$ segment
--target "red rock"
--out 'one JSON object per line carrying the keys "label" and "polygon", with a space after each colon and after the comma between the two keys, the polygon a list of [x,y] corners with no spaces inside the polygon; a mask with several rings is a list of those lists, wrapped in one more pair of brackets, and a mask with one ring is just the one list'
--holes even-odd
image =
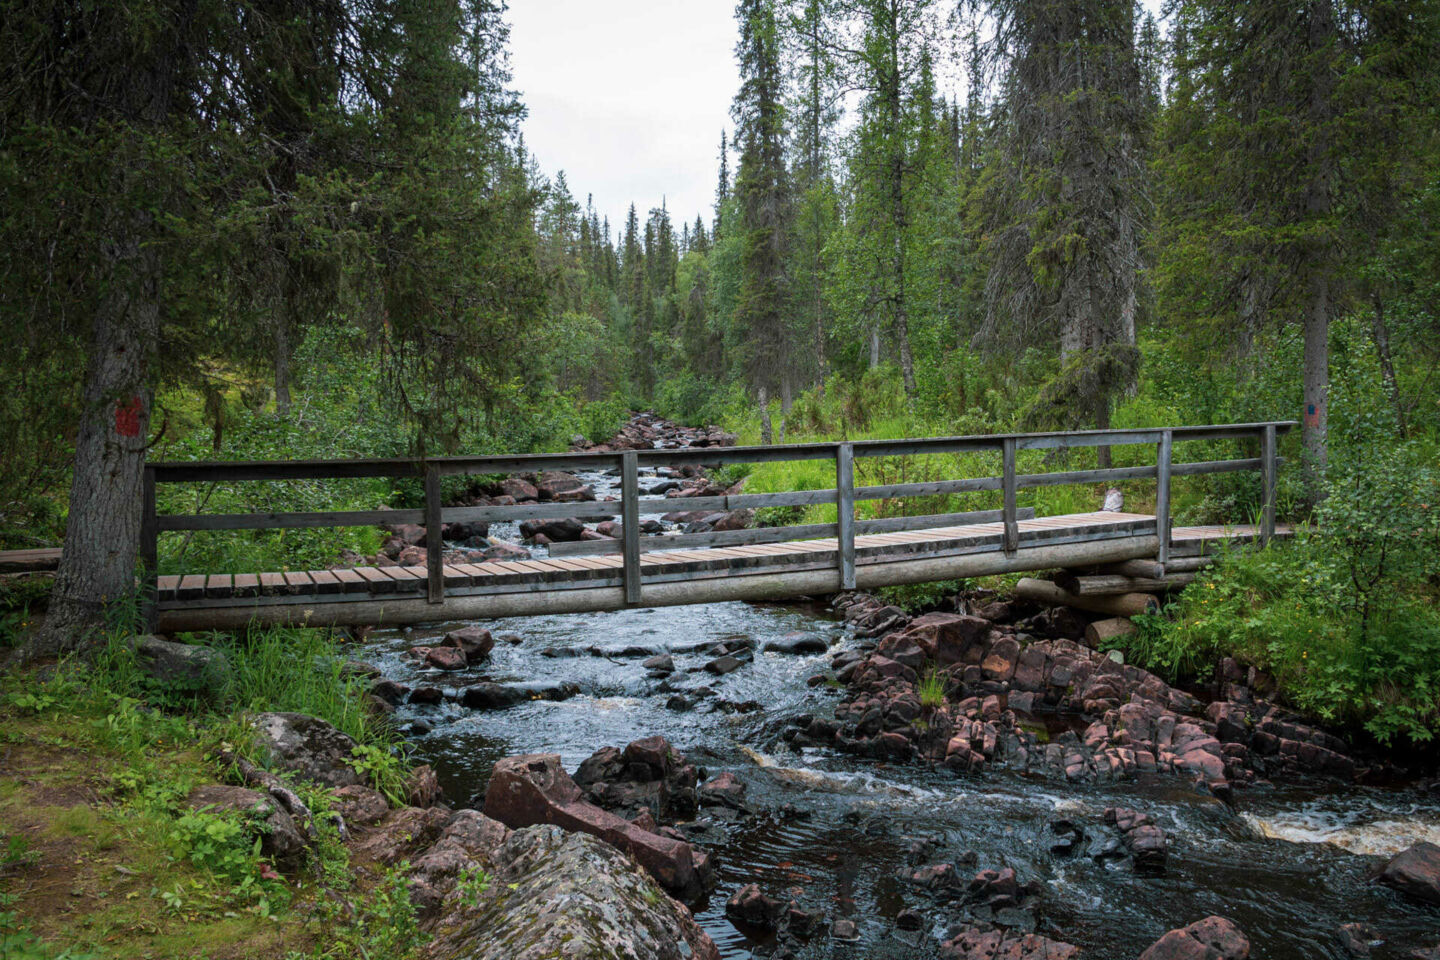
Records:
{"label": "red rock", "polygon": [[535,486],[520,478],[507,478],[499,483],[503,495],[511,497],[517,502],[524,501],[535,501],[540,497]]}
{"label": "red rock", "polygon": [[429,665],[447,671],[463,669],[467,664],[467,660],[463,651],[456,647],[432,647],[427,649],[423,656],[424,661]]}
{"label": "red rock", "polygon": [[1440,846],[1427,842],[1420,842],[1410,847],[1393,858],[1383,867],[1378,875],[1378,881],[1417,899],[1440,905]]}
{"label": "red rock", "polygon": [[687,899],[702,893],[707,879],[702,873],[708,857],[697,866],[696,850],[690,844],[650,833],[635,824],[584,801],[582,791],[561,766],[559,755],[530,754],[502,759],[494,765],[484,804],[484,813],[512,828],[553,823],[567,830],[585,832],[605,840],[628,854],[669,890]]}
{"label": "red rock", "polygon": [[970,928],[940,946],[939,956],[944,960],[1071,960],[1081,954],[1078,947],[1033,934],[1018,935],[997,930],[986,931]]}
{"label": "red rock", "polygon": [[383,794],[370,787],[356,784],[338,788],[334,793],[334,809],[345,821],[348,825],[371,825],[383,819],[389,813],[389,803]]}
{"label": "red rock", "polygon": [[1250,953],[1249,941],[1233,922],[1223,917],[1211,916],[1180,929],[1172,930],[1141,954],[1138,960],[1247,960]]}
{"label": "red rock", "polygon": [[476,625],[445,633],[442,645],[459,649],[463,652],[468,663],[475,663],[484,659],[494,646],[494,639],[489,631]]}
{"label": "red rock", "polygon": [[1020,655],[1019,642],[1012,637],[1002,637],[991,646],[990,651],[981,664],[986,679],[996,681],[1009,681],[1014,674]]}
{"label": "red rock", "polygon": [[763,929],[774,930],[786,905],[762,893],[757,884],[752,883],[741,887],[728,899],[725,909],[725,915],[732,920]]}

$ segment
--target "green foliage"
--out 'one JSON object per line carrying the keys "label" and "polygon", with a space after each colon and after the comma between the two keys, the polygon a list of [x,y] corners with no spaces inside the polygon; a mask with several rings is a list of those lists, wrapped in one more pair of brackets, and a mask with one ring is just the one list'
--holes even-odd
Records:
{"label": "green foliage", "polygon": [[876,596],[888,604],[893,604],[913,615],[926,612],[940,608],[946,601],[962,591],[965,585],[964,581],[956,580],[947,580],[915,584],[909,584],[883,587],[875,591]]}
{"label": "green foliage", "polygon": [[[276,908],[289,903],[290,895],[280,875],[261,859],[262,835],[269,826],[253,815],[242,815],[236,812],[216,813],[205,810],[186,810],[173,821],[168,837],[174,855],[187,860],[194,866],[211,875],[222,884],[222,895],[230,900],[249,904],[262,916],[267,916]],[[163,892],[162,896],[171,908],[178,911],[184,908],[186,894],[177,889]]]}
{"label": "green foliage", "polygon": [[399,807],[406,803],[408,766],[396,747],[388,747],[370,743],[360,743],[352,749],[352,758],[347,762],[355,771],[386,796],[392,805]]}
{"label": "green foliage", "polygon": [[401,862],[388,870],[363,900],[359,902],[353,916],[347,915],[347,905],[338,898],[323,898],[315,905],[318,917],[334,927],[333,939],[304,954],[292,953],[285,960],[348,960],[357,956],[371,960],[407,960],[428,938],[420,929],[416,912],[409,893],[408,862]]}
{"label": "green foliage", "polygon": [[1262,552],[1232,552],[1186,589],[1162,618],[1138,618],[1139,631],[1121,643],[1130,659],[1174,678],[1202,675],[1220,656],[1232,656],[1273,673],[1284,696],[1304,712],[1331,723],[1361,727],[1381,742],[1431,740],[1440,730],[1440,616],[1435,604],[1434,583],[1440,569],[1436,538],[1440,531],[1440,491],[1434,466],[1403,447],[1387,456],[1335,466],[1315,529]]}
{"label": "green foliage", "polygon": [[921,706],[926,709],[932,710],[944,705],[946,698],[946,677],[938,668],[932,667],[923,676],[917,688]]}
{"label": "green foliage", "polygon": [[456,890],[462,902],[472,908],[478,907],[484,894],[488,891],[493,881],[490,875],[481,866],[477,865],[461,873],[456,879]]}
{"label": "green foliage", "polygon": [[366,680],[346,671],[346,654],[339,640],[329,630],[302,628],[269,628],[236,635],[213,635],[205,640],[224,653],[229,663],[228,701],[239,711],[283,711],[303,713],[323,719],[363,745],[387,745],[393,742],[393,734],[365,710],[362,701]]}

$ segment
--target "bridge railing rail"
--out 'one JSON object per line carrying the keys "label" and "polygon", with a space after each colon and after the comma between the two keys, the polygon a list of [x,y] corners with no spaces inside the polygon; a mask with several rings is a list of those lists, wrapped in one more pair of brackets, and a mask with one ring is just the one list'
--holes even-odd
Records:
{"label": "bridge railing rail", "polygon": [[[1000,521],[1003,526],[1002,548],[1008,556],[1019,550],[1018,490],[1052,485],[1113,483],[1141,479],[1157,480],[1156,520],[1159,562],[1169,558],[1171,478],[1237,471],[1259,471],[1261,480],[1260,538],[1267,542],[1274,535],[1278,438],[1297,425],[1292,420],[1256,423],[748,446],[520,455],[297,461],[163,462],[146,465],[143,482],[141,559],[153,598],[160,532],[335,527],[406,523],[440,531],[445,522],[497,522],[566,518],[587,521],[621,519],[619,539],[551,545],[552,557],[622,553],[622,578],[627,602],[640,603],[642,540],[649,551],[732,546],[835,537],[842,587],[855,587],[856,535]],[[647,466],[724,465],[809,460],[833,460],[836,486],[827,489],[675,498],[662,501],[673,510],[719,511],[835,504],[836,523],[805,524],[641,538],[639,470]],[[156,492],[158,484],[358,478],[422,479],[423,507],[416,509],[225,514],[158,514]],[[442,506],[441,482],[444,477],[619,469],[621,484],[620,501],[550,502],[487,506]],[[856,458],[996,452],[1001,453],[1001,475],[856,487]],[[1059,450],[1148,444],[1156,448],[1155,464],[1021,474],[1017,469],[1017,453],[1026,450]],[[1003,506],[997,510],[864,520],[855,518],[857,501],[970,493],[1000,490]],[[1172,450],[1177,441],[1258,440],[1259,457],[1176,462]],[[445,602],[444,545],[441,536],[426,536],[426,597],[432,604]]]}

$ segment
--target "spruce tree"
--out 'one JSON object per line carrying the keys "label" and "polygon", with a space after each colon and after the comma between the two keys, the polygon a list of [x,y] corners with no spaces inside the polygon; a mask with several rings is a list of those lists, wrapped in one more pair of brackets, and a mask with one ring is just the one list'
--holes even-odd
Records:
{"label": "spruce tree", "polygon": [[737,357],[759,400],[763,427],[768,434],[769,424],[766,402],[770,391],[788,376],[789,338],[787,334],[790,300],[787,264],[791,213],[785,161],[785,116],[779,28],[772,0],[741,0],[736,9],[741,34],[736,50],[742,84],[733,105],[741,156],[735,187],[739,212],[738,232],[741,244],[741,284],[733,321],[743,349]]}
{"label": "spruce tree", "polygon": [[1129,0],[992,0],[981,5],[996,27],[988,62],[1000,70],[1003,84],[1000,149],[986,200],[989,270],[986,286],[987,313],[980,340],[989,348],[1013,350],[1039,343],[1058,346],[1061,373],[1044,386],[1029,415],[1034,425],[1108,427],[1113,396],[1134,382],[1138,361],[1135,321],[1141,281],[1141,246],[1147,226],[1145,163],[1141,154],[1144,111],[1134,50],[1133,8]]}

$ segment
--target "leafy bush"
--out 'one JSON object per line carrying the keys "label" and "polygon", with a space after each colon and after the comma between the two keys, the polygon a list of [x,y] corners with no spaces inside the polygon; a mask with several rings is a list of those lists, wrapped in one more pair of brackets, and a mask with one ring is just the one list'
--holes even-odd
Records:
{"label": "leafy bush", "polygon": [[1384,744],[1400,739],[1423,743],[1440,731],[1440,613],[1433,599],[1440,563],[1440,475],[1413,450],[1403,448],[1385,457],[1349,461],[1331,471],[1327,497],[1316,513],[1318,527],[1261,552],[1231,552],[1183,592],[1164,618],[1141,618],[1141,629],[1122,643],[1129,657],[1173,678],[1200,675],[1219,657],[1228,655],[1272,672],[1282,693],[1295,706],[1324,721],[1361,727]]}
{"label": "leafy bush", "polygon": [[949,598],[960,592],[964,586],[964,582],[959,580],[940,581],[883,587],[874,592],[883,602],[900,607],[908,613],[915,614],[937,609]]}

